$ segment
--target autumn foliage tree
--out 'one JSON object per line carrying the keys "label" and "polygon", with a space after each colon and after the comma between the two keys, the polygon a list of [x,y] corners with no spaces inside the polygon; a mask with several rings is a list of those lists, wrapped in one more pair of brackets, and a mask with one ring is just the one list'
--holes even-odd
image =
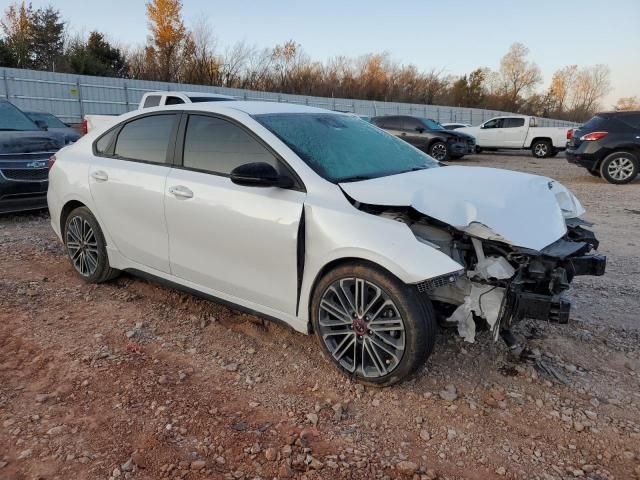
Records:
{"label": "autumn foliage tree", "polygon": [[151,33],[147,49],[147,57],[153,57],[153,64],[157,69],[157,80],[170,82],[176,78],[176,74],[181,66],[180,55],[187,37],[185,27],[181,16],[182,4],[180,0],[152,0],[145,4]]}

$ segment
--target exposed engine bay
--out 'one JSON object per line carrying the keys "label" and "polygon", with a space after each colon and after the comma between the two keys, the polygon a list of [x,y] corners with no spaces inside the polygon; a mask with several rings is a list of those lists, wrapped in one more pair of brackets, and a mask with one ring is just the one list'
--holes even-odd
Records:
{"label": "exposed engine bay", "polygon": [[578,218],[566,219],[567,232],[563,237],[539,251],[515,246],[504,242],[475,236],[474,231],[486,231],[488,227],[481,224],[472,224],[464,231],[422,214],[411,207],[386,207],[355,203],[360,210],[406,224],[418,240],[444,253],[464,267],[457,273],[423,281],[416,285],[419,291],[431,299],[442,324],[457,327],[459,333],[467,342],[474,342],[477,327],[489,328],[496,340],[501,334],[508,343],[509,329],[513,322],[525,318],[562,323],[568,323],[571,303],[563,297],[574,277],[580,275],[603,275],[606,267],[606,257],[595,253],[599,243],[594,234],[586,228],[590,224]]}

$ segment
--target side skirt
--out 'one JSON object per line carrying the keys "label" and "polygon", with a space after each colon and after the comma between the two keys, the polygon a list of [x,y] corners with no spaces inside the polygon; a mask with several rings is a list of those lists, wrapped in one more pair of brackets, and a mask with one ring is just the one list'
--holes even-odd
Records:
{"label": "side skirt", "polygon": [[188,293],[194,296],[220,304],[237,311],[250,314],[260,318],[266,320],[279,324],[292,330],[297,331],[294,327],[284,320],[255,310],[203,292],[186,286],[147,272],[133,268],[126,268],[124,271],[133,275],[169,288]]}

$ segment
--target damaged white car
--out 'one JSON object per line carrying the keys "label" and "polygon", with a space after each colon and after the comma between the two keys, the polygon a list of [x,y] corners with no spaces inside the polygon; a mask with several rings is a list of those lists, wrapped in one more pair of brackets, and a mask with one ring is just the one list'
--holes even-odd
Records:
{"label": "damaged white car", "polygon": [[417,371],[432,351],[437,323],[455,325],[466,340],[473,341],[477,327],[489,328],[495,337],[511,341],[509,326],[523,317],[567,323],[570,304],[561,296],[576,275],[603,275],[607,259],[593,252],[599,244],[580,217],[585,211],[571,192],[549,178],[489,168],[444,166],[401,140],[353,116],[309,107],[259,102],[222,102],[154,108],[123,115],[116,123],[87,135],[52,158],[48,196],[52,227],[65,244],[73,268],[85,281],[105,282],[125,270],[285,323],[304,333],[315,333],[327,354],[343,372],[359,380],[378,385],[390,385]]}

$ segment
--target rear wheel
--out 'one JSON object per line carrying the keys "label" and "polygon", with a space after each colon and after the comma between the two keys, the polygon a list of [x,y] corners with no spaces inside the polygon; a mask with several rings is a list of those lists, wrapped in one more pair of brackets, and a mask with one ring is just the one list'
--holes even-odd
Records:
{"label": "rear wheel", "polygon": [[552,152],[553,148],[551,144],[548,140],[536,140],[531,147],[532,155],[537,158],[545,158],[550,156]]}
{"label": "rear wheel", "polygon": [[475,153],[477,154],[482,153],[483,149],[481,147],[477,146],[475,148]]}
{"label": "rear wheel", "polygon": [[91,283],[100,283],[118,277],[119,271],[110,267],[106,247],[104,236],[97,221],[89,209],[85,207],[80,207],[71,211],[65,222],[64,235],[64,242],[68,256],[76,273],[84,280]]}
{"label": "rear wheel", "polygon": [[448,150],[446,144],[443,142],[438,141],[433,143],[429,149],[429,155],[433,158],[438,161],[445,161],[448,157]]}
{"label": "rear wheel", "polygon": [[323,349],[343,373],[362,382],[377,386],[387,386],[405,379],[416,372],[429,356],[434,346],[436,322],[431,303],[419,297],[418,292],[381,268],[364,262],[360,262],[341,266],[331,271],[320,280],[314,291],[311,307],[311,317],[314,330]]}
{"label": "rear wheel", "polygon": [[638,174],[639,166],[638,158],[634,155],[628,152],[614,152],[606,157],[602,162],[600,166],[600,175],[611,184],[625,184],[634,180]]}

